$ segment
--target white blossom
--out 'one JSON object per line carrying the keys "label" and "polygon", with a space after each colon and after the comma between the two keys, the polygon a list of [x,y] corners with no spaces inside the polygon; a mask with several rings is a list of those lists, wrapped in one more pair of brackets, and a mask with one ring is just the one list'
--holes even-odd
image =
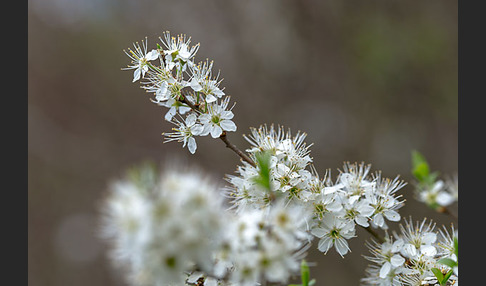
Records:
{"label": "white blossom", "polygon": [[348,245],[347,240],[355,236],[355,226],[353,222],[342,218],[336,217],[330,214],[326,214],[323,218],[320,225],[312,229],[311,232],[314,236],[320,238],[318,245],[318,249],[322,252],[327,253],[329,249],[333,246],[335,246],[337,252],[343,257],[350,250]]}
{"label": "white blossom", "polygon": [[231,119],[235,116],[231,110],[231,109],[227,110],[230,98],[231,97],[226,97],[220,104],[214,103],[208,105],[208,112],[203,114],[199,115],[199,120],[204,128],[200,136],[205,136],[211,133],[211,137],[216,138],[220,137],[224,131],[236,131],[237,127]]}
{"label": "white blossom", "polygon": [[131,65],[124,69],[135,69],[132,82],[138,81],[141,77],[144,77],[149,68],[148,66],[148,62],[157,59],[159,55],[158,51],[154,49],[147,53],[147,38],[143,41],[141,47],[138,42],[133,44],[134,50],[130,49],[124,52],[128,55],[131,60]]}
{"label": "white blossom", "polygon": [[209,103],[215,102],[219,98],[220,98],[226,94],[219,88],[220,81],[218,80],[219,74],[213,80],[211,71],[213,64],[212,60],[211,62],[206,61],[191,67],[192,77],[190,81],[189,80],[189,85],[194,91],[202,93],[206,102]]}
{"label": "white blossom", "polygon": [[182,122],[176,119],[172,122],[178,127],[173,129],[174,132],[164,134],[168,137],[164,142],[169,142],[175,140],[179,142],[183,142],[183,149],[187,145],[190,152],[194,154],[197,148],[196,141],[194,137],[200,134],[203,130],[203,126],[197,123],[197,116],[193,113],[192,113],[186,117],[185,122]]}
{"label": "white blossom", "polygon": [[223,210],[221,197],[216,192],[219,187],[193,170],[185,169],[173,164],[160,175],[151,168],[143,168],[137,171],[137,175],[114,183],[111,188],[104,209],[106,213],[104,222],[106,238],[112,242],[115,262],[129,267],[129,280],[136,285],[165,285],[173,283],[180,284],[185,280],[183,271],[189,271],[193,264],[197,264],[204,272],[212,272],[212,254],[218,247],[222,225],[221,216]]}
{"label": "white blossom", "polygon": [[[399,225],[400,233],[393,232],[393,236],[387,236],[382,244],[375,241],[367,244],[371,255],[364,258],[375,264],[369,265],[366,271],[366,277],[361,280],[365,285],[389,285],[394,286],[399,285],[401,286],[430,285],[426,283],[437,283],[435,276],[431,269],[436,268],[442,271],[446,272],[451,269],[446,266],[437,262],[442,258],[451,258],[454,251],[454,229],[452,226],[452,235],[444,228],[440,232],[439,238],[436,232],[434,223],[425,219],[421,222],[413,223],[412,218]],[[448,285],[457,285],[458,281],[458,277],[456,271],[449,279]]]}

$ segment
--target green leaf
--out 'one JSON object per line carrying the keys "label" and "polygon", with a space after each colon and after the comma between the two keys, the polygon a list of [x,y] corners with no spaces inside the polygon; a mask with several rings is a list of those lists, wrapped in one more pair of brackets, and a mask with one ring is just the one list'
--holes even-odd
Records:
{"label": "green leaf", "polygon": [[303,259],[301,262],[301,276],[302,286],[307,286],[309,285],[310,271],[308,266],[305,260]]}
{"label": "green leaf", "polygon": [[449,266],[451,268],[455,267],[456,265],[457,267],[457,262],[449,258],[441,258],[443,259],[439,259],[437,262],[444,265]]}
{"label": "green leaf", "polygon": [[456,255],[457,261],[458,259],[458,238],[456,237],[454,237],[454,254]]}
{"label": "green leaf", "polygon": [[429,175],[430,173],[429,166],[424,156],[414,149],[412,152],[412,173],[416,179],[420,182],[424,182]]}
{"label": "green leaf", "polygon": [[446,283],[452,274],[453,272],[453,270],[452,269],[448,271],[444,277],[443,282],[442,280],[443,285],[446,285]]}
{"label": "green leaf", "polygon": [[270,191],[271,187],[270,186],[270,164],[271,154],[267,151],[263,151],[255,154],[256,159],[256,163],[259,168],[258,175],[254,179],[255,182],[260,185],[266,189]]}
{"label": "green leaf", "polygon": [[432,268],[431,270],[434,274],[438,280],[441,285],[442,285],[442,282],[444,278],[444,276],[441,271],[437,268]]}
{"label": "green leaf", "polygon": [[308,285],[311,286],[315,285],[316,281],[316,279],[312,279],[309,283]]}

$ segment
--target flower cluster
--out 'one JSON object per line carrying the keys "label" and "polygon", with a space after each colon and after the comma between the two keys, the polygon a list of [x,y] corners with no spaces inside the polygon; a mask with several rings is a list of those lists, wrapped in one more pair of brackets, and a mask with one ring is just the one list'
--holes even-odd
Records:
{"label": "flower cluster", "polygon": [[134,70],[133,82],[140,80],[142,88],[155,96],[151,100],[158,105],[168,109],[165,119],[175,125],[173,132],[163,133],[167,136],[165,142],[174,141],[182,142],[184,147],[188,148],[190,152],[194,154],[197,148],[195,136],[205,136],[210,135],[214,138],[218,138],[225,132],[236,131],[237,127],[232,120],[233,116],[232,106],[229,106],[230,97],[226,95],[220,85],[219,72],[215,77],[212,72],[213,62],[207,61],[195,63],[194,58],[199,48],[199,44],[191,46],[191,39],[182,34],[172,38],[169,32],[165,32],[161,40],[163,47],[157,44],[157,48],[148,51],[147,40],[134,44],[134,48],[124,52],[131,58],[131,64],[123,69]]}
{"label": "flower cluster", "polygon": [[135,285],[163,285],[159,281],[164,281],[164,285],[182,283],[186,277],[185,272],[192,270],[193,265],[198,265],[202,270],[210,272],[212,263],[212,254],[219,246],[219,241],[222,226],[221,214],[224,210],[222,203],[222,198],[217,192],[217,186],[197,172],[173,167],[162,174],[158,174],[153,168],[145,167],[140,169],[136,169],[129,178],[114,182],[110,188],[110,192],[103,209],[105,213],[104,220],[104,234],[106,238],[112,241],[114,260],[128,267],[129,279]]}
{"label": "flower cluster", "polygon": [[312,238],[308,233],[305,209],[285,205],[283,200],[272,208],[248,210],[237,215],[230,210],[223,208],[222,199],[218,186],[206,179],[201,173],[173,166],[160,175],[152,168],[146,167],[134,170],[127,179],[114,182],[104,206],[104,236],[113,242],[113,259],[128,268],[129,278],[134,285],[163,285],[192,284],[203,278],[205,285],[254,285],[260,281],[287,282],[290,277],[298,272],[301,260],[304,256]]}
{"label": "flower cluster", "polygon": [[[366,259],[374,263],[366,269],[367,276],[361,280],[364,285],[416,286],[423,285],[439,285],[433,269],[437,269],[444,274],[451,270],[451,267],[441,263],[441,259],[448,259],[457,262],[456,248],[455,241],[457,238],[457,231],[455,231],[453,225],[450,233],[444,226],[439,232],[435,231],[435,224],[431,221],[427,222],[426,219],[419,223],[413,224],[411,217],[404,225],[400,224],[400,233],[394,232],[392,236],[388,236],[383,243],[372,242],[368,244],[372,256],[365,256]],[[446,285],[458,285],[458,267],[452,267],[452,273]]]}
{"label": "flower cluster", "polygon": [[238,214],[233,214],[232,219],[227,228],[224,236],[225,246],[217,255],[219,275],[227,276],[229,281],[238,285],[257,285],[262,281],[286,283],[290,276],[298,272],[301,260],[304,256],[312,238],[308,233],[305,210],[297,207],[287,206],[281,200],[274,207],[270,208],[247,210]]}
{"label": "flower cluster", "polygon": [[269,166],[270,172],[270,189],[265,189],[253,179],[258,176],[260,167],[251,165],[245,162],[237,170],[238,175],[228,175],[227,179],[231,186],[227,190],[228,195],[237,211],[249,208],[262,208],[271,204],[273,198],[285,198],[288,204],[295,204],[310,211],[309,223],[312,229],[312,234],[320,239],[318,249],[326,253],[334,244],[339,254],[343,256],[349,251],[347,240],[355,236],[355,225],[378,228],[387,229],[386,220],[397,222],[401,218],[397,211],[403,204],[396,192],[406,184],[397,177],[393,180],[382,178],[380,171],[369,176],[370,165],[345,163],[344,167],[334,184],[330,177],[330,171],[326,171],[325,176],[321,179],[311,161],[309,146],[304,141],[307,134],[299,132],[292,137],[290,131],[285,132],[284,128],[264,125],[257,129],[251,129],[251,135],[245,137],[252,146],[248,151],[256,162],[256,153],[265,152],[270,154]]}

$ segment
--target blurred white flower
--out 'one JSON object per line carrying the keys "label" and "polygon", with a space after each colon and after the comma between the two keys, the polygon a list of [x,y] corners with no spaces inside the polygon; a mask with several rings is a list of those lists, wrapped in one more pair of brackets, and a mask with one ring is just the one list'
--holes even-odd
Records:
{"label": "blurred white flower", "polygon": [[220,233],[222,228],[221,215],[224,211],[222,204],[222,197],[218,195],[216,185],[196,171],[184,169],[173,164],[165,172],[159,175],[153,169],[147,168],[140,169],[137,176],[116,182],[112,185],[104,206],[105,215],[104,222],[105,237],[112,242],[115,263],[125,265],[129,270],[129,279],[136,285],[163,283],[159,285],[176,284],[182,284],[185,280],[184,271],[190,271],[192,266],[196,264],[204,271],[211,272],[213,263],[212,254],[219,246]]}

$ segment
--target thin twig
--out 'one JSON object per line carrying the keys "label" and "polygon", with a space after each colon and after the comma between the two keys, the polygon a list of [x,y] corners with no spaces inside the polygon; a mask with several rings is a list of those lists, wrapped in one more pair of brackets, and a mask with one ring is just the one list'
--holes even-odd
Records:
{"label": "thin twig", "polygon": [[226,144],[226,147],[232,150],[243,160],[247,162],[254,167],[256,167],[256,165],[254,161],[248,156],[236,147],[234,144],[230,143],[228,139],[225,131],[224,130],[222,134],[219,138]]}

